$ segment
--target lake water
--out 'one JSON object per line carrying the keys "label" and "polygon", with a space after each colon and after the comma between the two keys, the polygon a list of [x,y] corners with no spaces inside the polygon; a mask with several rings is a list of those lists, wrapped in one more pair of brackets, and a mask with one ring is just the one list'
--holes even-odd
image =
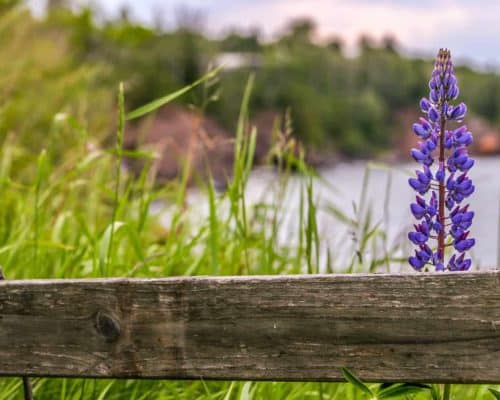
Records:
{"label": "lake water", "polygon": [[[387,234],[387,239],[383,245],[398,257],[407,257],[412,247],[407,238],[407,234],[413,222],[413,218],[409,211],[409,204],[416,196],[407,183],[408,178],[416,167],[415,163],[388,166],[364,162],[340,163],[339,165],[320,171],[321,179],[314,182],[314,198],[318,208],[317,221],[322,250],[321,264],[323,269],[326,262],[327,248],[334,262],[334,269],[340,272],[348,265],[357,247],[356,240],[356,230],[342,221],[328,208],[333,205],[351,218],[356,218],[355,207],[359,210],[363,186],[365,191],[364,212],[359,215],[366,215],[368,208],[372,215],[372,226],[378,223],[381,230]],[[476,192],[470,197],[471,209],[476,212],[470,235],[478,240],[471,254],[474,262],[472,268],[485,269],[499,265],[500,219],[500,156],[490,158],[476,158],[476,163],[469,174],[476,187]],[[280,201],[283,212],[279,239],[281,243],[292,245],[297,241],[298,211],[300,200],[300,188],[304,186],[304,178],[293,176],[289,181],[285,195]],[[259,203],[271,203],[276,200],[278,176],[273,170],[259,169],[252,172],[249,181],[246,194],[249,207]],[[201,194],[193,192],[189,198],[189,203],[198,210],[194,214],[208,214],[206,203]],[[408,270],[406,263],[391,263],[391,271]],[[383,250],[368,247],[365,251],[367,258],[375,258],[377,252]],[[368,177],[364,180],[368,171]]]}

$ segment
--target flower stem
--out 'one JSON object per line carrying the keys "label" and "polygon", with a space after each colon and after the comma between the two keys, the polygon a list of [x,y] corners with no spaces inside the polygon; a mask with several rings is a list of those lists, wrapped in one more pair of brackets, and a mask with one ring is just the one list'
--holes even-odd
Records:
{"label": "flower stem", "polygon": [[[445,157],[445,148],[444,143],[445,135],[446,119],[444,113],[444,107],[441,107],[440,131],[439,142],[439,166],[444,165]],[[439,194],[438,205],[439,221],[444,227],[445,215],[445,179],[439,181]],[[445,230],[441,229],[438,235],[438,252],[437,252],[440,262],[444,264],[445,236]]]}

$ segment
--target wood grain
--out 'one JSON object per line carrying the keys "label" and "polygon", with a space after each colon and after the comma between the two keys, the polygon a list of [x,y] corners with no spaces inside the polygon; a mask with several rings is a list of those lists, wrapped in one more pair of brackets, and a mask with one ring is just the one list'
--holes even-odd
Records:
{"label": "wood grain", "polygon": [[[22,378],[24,399],[27,400],[33,400],[33,395],[32,386],[30,381],[28,377],[24,376]],[[0,281],[4,280],[5,278],[2,267],[0,265]]]}
{"label": "wood grain", "polygon": [[341,380],[340,367],[347,367],[366,381],[500,383],[500,272],[393,275],[336,275],[172,278],[148,280],[134,279],[4,281],[0,283],[0,375],[58,376],[83,377],[280,380]]}

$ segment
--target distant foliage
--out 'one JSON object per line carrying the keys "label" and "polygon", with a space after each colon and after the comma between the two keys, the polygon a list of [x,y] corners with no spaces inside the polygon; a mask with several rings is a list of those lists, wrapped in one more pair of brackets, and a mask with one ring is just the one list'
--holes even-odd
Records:
{"label": "distant foliage", "polygon": [[[421,84],[427,76],[427,60],[405,57],[398,53],[397,38],[387,36],[379,44],[367,35],[359,38],[359,54],[354,58],[344,56],[342,37],[333,36],[320,45],[315,42],[315,22],[305,19],[293,20],[274,42],[264,42],[257,30],[246,33],[230,32],[221,39],[208,38],[203,32],[203,24],[184,19],[168,31],[136,24],[124,13],[117,19],[103,21],[103,17],[90,8],[80,8],[77,12],[63,7],[53,7],[44,22],[37,23],[42,31],[37,33],[40,40],[50,40],[54,31],[67,45],[64,56],[51,58],[52,62],[63,59],[74,66],[107,65],[108,71],[99,75],[99,88],[116,88],[120,81],[125,81],[128,105],[132,109],[180,88],[204,74],[220,54],[229,52],[249,56],[248,66],[225,70],[221,75],[219,100],[209,104],[204,111],[220,122],[230,133],[234,131],[244,84],[250,72],[256,72],[256,82],[250,105],[250,115],[256,115],[261,111],[276,111],[282,114],[290,107],[296,134],[305,144],[333,150],[348,156],[369,157],[387,149],[403,132],[397,125],[400,112],[410,110],[426,90]],[[482,73],[458,66],[456,73],[462,84],[463,97],[472,113],[484,117],[493,123],[500,123],[500,76],[493,73]],[[203,91],[201,87],[182,99],[187,104],[206,105]],[[17,59],[14,53],[2,54],[2,59]],[[23,23],[13,27],[13,35],[22,30]],[[40,48],[39,42],[30,41],[30,46]],[[4,4],[14,4],[18,1],[10,0]]]}
{"label": "distant foliage", "polygon": [[[74,59],[74,48],[69,41],[69,33],[61,33],[61,28],[33,19],[26,10],[9,1],[0,3],[0,94],[0,148],[15,139],[20,147],[19,151],[22,155],[15,166],[18,175],[23,173],[24,167],[35,164],[35,158],[43,148],[49,149],[48,158],[61,158],[62,153],[79,145],[86,140],[85,127],[96,139],[109,133],[109,127],[114,121],[113,109],[114,97],[113,93],[103,82],[104,76],[109,73],[110,69],[105,62],[81,63]],[[85,120],[85,126],[77,122]]]}

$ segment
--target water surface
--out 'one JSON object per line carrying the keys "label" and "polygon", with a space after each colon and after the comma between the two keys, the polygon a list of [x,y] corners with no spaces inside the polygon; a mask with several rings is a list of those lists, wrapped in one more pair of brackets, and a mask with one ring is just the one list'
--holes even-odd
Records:
{"label": "water surface", "polygon": [[[354,162],[340,164],[320,171],[321,178],[314,181],[314,201],[318,208],[317,221],[321,244],[321,269],[324,270],[328,251],[335,271],[342,272],[350,264],[359,245],[360,235],[359,228],[348,225],[332,211],[332,206],[354,220],[357,216],[361,224],[365,222],[369,213],[371,217],[370,227],[378,226],[379,232],[384,232],[387,236],[385,242],[379,238],[364,250],[364,262],[381,256],[386,250],[396,257],[407,258],[413,248],[407,239],[407,234],[414,222],[409,210],[409,205],[416,195],[406,182],[417,165],[413,163],[388,166],[379,164],[363,162]],[[476,237],[476,245],[471,253],[474,262],[472,268],[479,269],[493,268],[500,263],[498,259],[500,236],[500,157],[476,158],[476,164],[469,174],[476,187],[476,192],[470,198],[471,208],[476,213],[471,232],[472,237]],[[263,203],[278,203],[282,211],[279,234],[279,240],[281,244],[294,246],[298,240],[298,224],[301,188],[305,186],[305,179],[297,175],[289,178],[284,197],[278,195],[280,178],[276,172],[268,169],[259,169],[252,172],[246,189],[247,203],[250,208]],[[190,192],[189,201],[195,219],[208,214],[208,205],[204,195],[199,192]],[[391,271],[410,270],[406,262],[390,262]]]}

